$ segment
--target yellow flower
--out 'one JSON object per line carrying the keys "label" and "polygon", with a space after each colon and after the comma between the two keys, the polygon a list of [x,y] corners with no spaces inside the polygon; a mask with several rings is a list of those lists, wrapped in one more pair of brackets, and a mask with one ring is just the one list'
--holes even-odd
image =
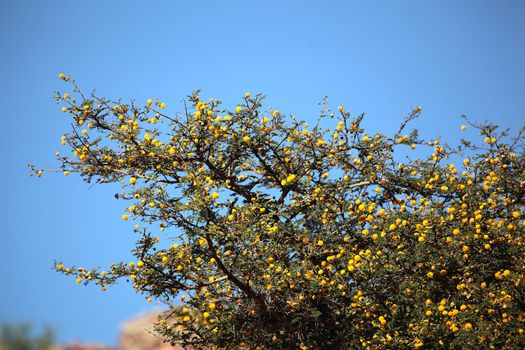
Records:
{"label": "yellow flower", "polygon": [[467,126],[465,125],[461,125],[460,128],[461,132],[462,131],[466,130]]}
{"label": "yellow flower", "polygon": [[213,199],[217,199],[219,197],[219,193],[217,192],[213,192],[211,195],[211,196]]}
{"label": "yellow flower", "polygon": [[159,105],[160,110],[161,109],[164,109],[166,106],[167,105],[163,102],[162,101]]}
{"label": "yellow flower", "polygon": [[249,98],[251,95],[251,93],[250,92],[246,92],[245,94],[245,98]]}
{"label": "yellow flower", "polygon": [[288,175],[288,176],[286,180],[288,182],[293,182],[295,180],[296,176],[295,174],[292,174]]}
{"label": "yellow flower", "polygon": [[123,216],[122,214],[122,220],[126,221],[126,219],[127,221],[129,217],[127,216],[129,215],[124,214]]}
{"label": "yellow flower", "polygon": [[66,77],[65,74],[61,73],[58,75],[59,79],[65,80]]}
{"label": "yellow flower", "polygon": [[154,102],[153,101],[152,99],[148,99],[147,102],[148,105],[150,105]]}
{"label": "yellow flower", "polygon": [[135,177],[131,177],[129,181],[131,185],[132,184],[135,184],[137,180]]}
{"label": "yellow flower", "polygon": [[279,110],[274,110],[272,113],[273,116],[275,117],[280,114]]}
{"label": "yellow flower", "polygon": [[151,138],[150,134],[148,133],[147,132],[144,136],[144,140],[147,142],[150,142]]}
{"label": "yellow flower", "polygon": [[235,108],[235,110],[238,114],[239,113],[242,111],[242,107],[238,106]]}

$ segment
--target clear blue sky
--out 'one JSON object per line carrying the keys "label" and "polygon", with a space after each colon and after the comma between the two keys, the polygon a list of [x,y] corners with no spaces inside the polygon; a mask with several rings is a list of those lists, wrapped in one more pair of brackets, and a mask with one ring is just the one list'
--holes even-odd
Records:
{"label": "clear blue sky", "polygon": [[234,106],[246,91],[268,94],[267,104],[311,121],[319,110],[317,103],[327,94],[333,106],[342,104],[354,113],[367,112],[370,132],[392,132],[411,108],[417,105],[423,106],[423,118],[417,123],[427,137],[458,138],[461,113],[475,120],[489,119],[508,127],[522,125],[525,119],[525,1],[347,1],[116,1],[54,1],[0,0],[0,100],[2,123],[0,142],[2,157],[0,180],[3,187],[1,202],[0,321],[32,321],[38,325],[48,324],[57,328],[61,342],[75,339],[115,343],[120,321],[152,307],[126,284],[103,293],[98,289],[80,286],[50,270],[53,258],[85,266],[106,265],[113,261],[128,260],[134,240],[131,223],[120,220],[124,203],[113,199],[115,187],[88,187],[76,176],[47,175],[39,179],[28,177],[27,162],[33,162],[45,167],[54,164],[54,152],[60,150],[59,139],[69,124],[52,99],[54,91],[66,87],[56,76],[61,72],[73,75],[85,90],[96,88],[101,96],[143,99],[156,96],[167,102],[171,111],[181,110],[180,100],[194,89],[201,88],[205,97],[221,98],[228,106]]}

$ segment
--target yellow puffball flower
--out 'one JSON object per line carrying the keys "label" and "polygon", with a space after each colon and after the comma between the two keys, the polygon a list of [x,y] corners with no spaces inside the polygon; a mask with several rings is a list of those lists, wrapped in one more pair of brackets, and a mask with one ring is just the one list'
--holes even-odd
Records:
{"label": "yellow puffball flower", "polygon": [[268,122],[268,118],[267,117],[263,117],[262,122],[264,124],[266,124]]}
{"label": "yellow puffball flower", "polygon": [[250,141],[250,137],[246,135],[246,136],[243,137],[243,141],[245,142],[249,142]]}
{"label": "yellow puffball flower", "polygon": [[323,247],[324,243],[322,240],[318,240],[317,245],[321,247],[322,245]]}
{"label": "yellow puffball flower", "polygon": [[69,175],[69,171],[65,171],[63,172],[64,176],[68,176]]}
{"label": "yellow puffball flower", "polygon": [[208,317],[209,319],[210,313],[208,312],[204,312],[203,314],[203,318],[207,319]]}
{"label": "yellow puffball flower", "polygon": [[214,303],[210,303],[208,306],[210,310],[215,310],[216,308],[216,304]]}
{"label": "yellow puffball flower", "polygon": [[341,112],[343,112],[345,109],[345,107],[343,106],[338,106],[338,110]]}
{"label": "yellow puffball flower", "polygon": [[81,283],[82,281],[82,277],[78,277],[76,280],[76,283]]}
{"label": "yellow puffball flower", "polygon": [[147,142],[150,142],[151,138],[150,134],[148,133],[147,132],[144,136],[144,140]]}
{"label": "yellow puffball flower", "polygon": [[187,315],[183,317],[183,321],[187,322],[190,321],[191,317],[190,319],[190,316]]}
{"label": "yellow puffball flower", "polygon": [[160,110],[161,109],[164,109],[166,106],[167,105],[163,102],[162,101],[159,105]]}
{"label": "yellow puffball flower", "polygon": [[466,130],[467,126],[465,125],[461,125],[460,128],[461,132],[462,131]]}
{"label": "yellow puffball flower", "polygon": [[281,182],[281,186],[285,186],[287,184],[287,180],[286,179],[282,179]]}
{"label": "yellow puffball flower", "polygon": [[252,95],[251,94],[250,92],[246,92],[244,97],[247,98],[248,98]]}
{"label": "yellow puffball flower", "polygon": [[62,112],[66,113],[64,112],[67,112],[67,108],[66,107],[62,107],[61,111],[62,109]]}
{"label": "yellow puffball flower", "polygon": [[217,199],[219,197],[219,193],[217,192],[213,192],[211,195],[211,196],[213,199]]}
{"label": "yellow puffball flower", "polygon": [[150,105],[154,102],[153,101],[152,99],[148,99],[147,102],[148,105]]}
{"label": "yellow puffball flower", "polygon": [[288,175],[288,176],[286,180],[288,181],[286,182],[293,182],[295,180],[296,176],[295,174],[292,174]]}
{"label": "yellow puffball flower", "polygon": [[235,110],[238,114],[239,113],[242,111],[242,107],[238,106],[235,108]]}
{"label": "yellow puffball flower", "polygon": [[326,146],[326,142],[322,139],[319,139],[317,142],[317,146],[320,147],[324,146],[325,144]]}
{"label": "yellow puffball flower", "polygon": [[485,143],[491,143],[491,141],[490,137],[485,137],[484,140]]}
{"label": "yellow puffball flower", "polygon": [[137,180],[135,177],[131,177],[129,180],[130,184],[135,184]]}
{"label": "yellow puffball flower", "polygon": [[433,271],[432,273],[431,271],[427,273],[427,277],[431,279],[432,279],[434,274],[433,275]]}
{"label": "yellow puffball flower", "polygon": [[275,117],[280,114],[279,110],[274,110],[272,113],[273,116]]}
{"label": "yellow puffball flower", "polygon": [[122,214],[122,220],[126,221],[126,219],[127,221],[129,217],[127,216],[129,215],[124,214],[123,216]]}
{"label": "yellow puffball flower", "polygon": [[60,79],[65,80],[66,77],[65,74],[61,73],[58,75],[59,80]]}
{"label": "yellow puffball flower", "polygon": [[60,263],[58,264],[57,265],[57,270],[62,270],[63,269],[63,265],[64,264]]}

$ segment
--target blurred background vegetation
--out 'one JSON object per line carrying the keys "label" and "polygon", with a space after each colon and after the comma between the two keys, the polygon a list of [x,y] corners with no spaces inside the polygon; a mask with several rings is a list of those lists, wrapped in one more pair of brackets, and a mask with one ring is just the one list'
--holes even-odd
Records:
{"label": "blurred background vegetation", "polygon": [[55,334],[52,328],[46,328],[37,334],[30,323],[24,323],[22,324],[2,324],[0,330],[0,350],[45,350],[50,349],[54,342],[55,338]]}

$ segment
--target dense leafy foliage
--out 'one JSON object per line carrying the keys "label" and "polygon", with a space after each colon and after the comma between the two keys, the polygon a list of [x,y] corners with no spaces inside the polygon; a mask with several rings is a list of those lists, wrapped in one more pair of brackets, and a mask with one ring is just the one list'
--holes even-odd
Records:
{"label": "dense leafy foliage", "polygon": [[140,235],[134,253],[137,261],[112,265],[106,270],[66,267],[59,261],[54,266],[59,272],[77,277],[77,283],[94,283],[104,288],[122,278],[131,280],[137,292],[144,293],[146,298],[169,301],[181,296],[182,306],[172,307],[159,322],[157,330],[169,342],[203,347],[261,349],[342,349],[470,348],[519,349],[525,346],[524,231],[525,160],[522,132],[500,131],[495,125],[466,122],[461,128],[478,128],[481,140],[461,140],[454,148],[438,141],[421,140],[416,130],[405,132],[409,122],[420,114],[421,108],[416,106],[393,136],[366,133],[361,124],[364,115],[353,116],[342,106],[332,111],[325,102],[319,119],[313,127],[292,117],[262,107],[263,96],[246,94],[241,104],[233,110],[222,110],[220,100],[201,101],[197,92],[190,96],[182,114],[167,115],[164,102],[148,100],[141,105],[82,94],[69,76],[59,76],[73,85],[72,94],[57,94],[56,100],[74,120],[71,131],[63,136],[62,143],[72,149],[73,155],[57,155],[64,173],[77,173],[88,182],[105,183],[120,182],[124,190],[115,196],[130,203],[121,219],[142,221],[134,229]]}

